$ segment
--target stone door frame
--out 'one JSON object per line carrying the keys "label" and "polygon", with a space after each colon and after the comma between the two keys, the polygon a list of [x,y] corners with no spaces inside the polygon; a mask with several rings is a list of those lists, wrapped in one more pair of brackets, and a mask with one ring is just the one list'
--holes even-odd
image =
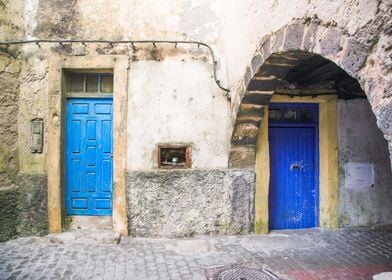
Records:
{"label": "stone door frame", "polygon": [[127,56],[115,55],[106,55],[104,56],[77,56],[55,57],[50,60],[48,80],[49,89],[48,98],[49,113],[48,120],[48,144],[47,166],[48,180],[48,227],[50,233],[61,232],[64,228],[66,215],[65,208],[65,158],[64,154],[65,148],[65,106],[66,100],[64,92],[65,81],[64,70],[81,69],[86,69],[90,70],[99,69],[112,69],[114,81],[113,90],[113,195],[112,230],[123,235],[128,235],[128,229],[126,211],[126,198],[125,185],[126,163],[126,156],[127,116],[127,97],[128,75],[129,62]]}

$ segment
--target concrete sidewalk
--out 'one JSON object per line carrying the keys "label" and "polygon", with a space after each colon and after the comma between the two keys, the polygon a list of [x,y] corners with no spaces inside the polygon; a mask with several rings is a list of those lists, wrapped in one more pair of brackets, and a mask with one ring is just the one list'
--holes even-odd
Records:
{"label": "concrete sidewalk", "polygon": [[90,236],[78,234],[68,234],[43,237],[21,238],[0,244],[0,279],[171,279],[329,279],[372,279],[373,275],[383,272],[392,271],[392,225],[375,228],[345,229],[333,231],[315,229],[309,230],[283,231],[273,232],[267,235],[204,237],[188,239],[162,239],[122,238],[118,244],[113,236],[96,232],[89,232]]}

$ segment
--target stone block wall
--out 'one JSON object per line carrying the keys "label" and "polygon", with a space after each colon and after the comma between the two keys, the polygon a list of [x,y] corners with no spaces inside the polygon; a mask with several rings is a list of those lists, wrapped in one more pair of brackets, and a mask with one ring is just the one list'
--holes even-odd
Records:
{"label": "stone block wall", "polygon": [[127,206],[130,236],[143,236],[186,237],[204,234],[233,234],[250,233],[253,223],[253,198],[255,175],[252,170],[235,170],[214,169],[210,170],[182,170],[160,171],[132,171],[127,174]]}

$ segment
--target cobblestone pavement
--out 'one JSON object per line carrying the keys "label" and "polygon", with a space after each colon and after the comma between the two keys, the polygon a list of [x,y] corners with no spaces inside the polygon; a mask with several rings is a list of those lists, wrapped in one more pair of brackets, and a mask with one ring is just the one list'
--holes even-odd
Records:
{"label": "cobblestone pavement", "polygon": [[245,266],[249,263],[257,264],[268,269],[283,279],[371,279],[374,274],[392,270],[392,225],[373,229],[367,228],[330,231],[316,229],[295,231],[279,231],[264,235],[228,236],[195,238],[191,239],[158,239],[122,238],[120,243],[105,243],[97,241],[88,242],[88,239],[63,243],[51,237],[43,237],[21,238],[0,244],[0,279],[167,279],[205,279],[209,272],[222,270],[225,265],[241,264]]}

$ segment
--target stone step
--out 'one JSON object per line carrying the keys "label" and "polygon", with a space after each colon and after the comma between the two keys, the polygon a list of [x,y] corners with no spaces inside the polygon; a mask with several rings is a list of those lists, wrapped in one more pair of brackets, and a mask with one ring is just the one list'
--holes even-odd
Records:
{"label": "stone step", "polygon": [[68,229],[73,230],[79,230],[83,229],[90,230],[102,229],[107,230],[111,230],[112,228],[112,217],[110,216],[68,216],[67,219],[69,219],[69,224]]}
{"label": "stone step", "polygon": [[93,229],[82,229],[78,230],[71,230],[60,233],[50,234],[44,237],[53,243],[64,244],[95,244],[99,243],[108,244],[118,244],[121,237],[119,233],[116,233],[111,230]]}

